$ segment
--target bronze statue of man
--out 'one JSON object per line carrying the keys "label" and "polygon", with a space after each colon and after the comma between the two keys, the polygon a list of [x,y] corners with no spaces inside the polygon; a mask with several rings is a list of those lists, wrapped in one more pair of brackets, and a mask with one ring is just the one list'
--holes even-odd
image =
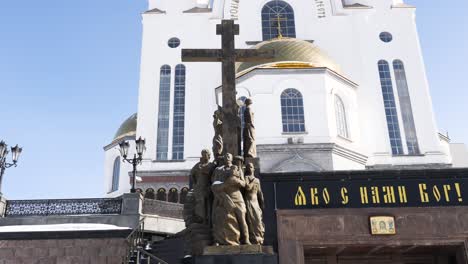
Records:
{"label": "bronze statue of man", "polygon": [[246,159],[249,158],[255,158],[257,157],[256,146],[256,138],[254,122],[254,113],[252,107],[252,99],[249,98],[245,100],[245,102],[246,108],[244,112],[244,121],[245,125],[243,131],[243,146],[244,156]]}
{"label": "bronze statue of man", "polygon": [[247,217],[246,217],[249,228],[249,233],[250,243],[255,244],[262,245],[264,241],[265,225],[264,227],[263,217],[264,199],[259,179],[255,177],[254,173],[255,171],[254,165],[251,163],[247,163],[246,168],[245,179],[246,183],[245,188],[245,201],[247,209]]}
{"label": "bronze statue of man", "polygon": [[245,185],[245,181],[241,179],[240,168],[232,164],[233,158],[231,154],[227,153],[225,156],[225,166],[215,169],[218,174],[224,173],[225,178],[223,182],[219,181],[220,177],[219,176],[217,181],[213,182],[212,189],[215,198],[213,205],[213,236],[215,243],[222,245],[231,245],[250,244],[247,221],[246,223],[246,208],[241,190]]}
{"label": "bronze statue of man", "polygon": [[210,163],[211,154],[210,150],[204,149],[201,153],[202,157],[201,157],[199,162],[192,168],[190,175],[190,181],[191,181],[195,199],[194,213],[195,217],[195,221],[201,223],[205,224],[209,223],[209,218],[211,214],[211,205],[210,200],[211,192],[210,188],[211,182],[211,175],[214,169],[215,169],[215,165],[211,162]]}

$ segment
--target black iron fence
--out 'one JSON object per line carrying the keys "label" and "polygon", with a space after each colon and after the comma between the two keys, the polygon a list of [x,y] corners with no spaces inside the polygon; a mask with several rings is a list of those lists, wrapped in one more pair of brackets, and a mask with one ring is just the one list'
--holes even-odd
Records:
{"label": "black iron fence", "polygon": [[122,206],[122,198],[100,198],[96,199],[65,199],[43,200],[8,200],[5,215],[6,217],[25,216],[39,216],[62,215],[100,215],[121,214]]}

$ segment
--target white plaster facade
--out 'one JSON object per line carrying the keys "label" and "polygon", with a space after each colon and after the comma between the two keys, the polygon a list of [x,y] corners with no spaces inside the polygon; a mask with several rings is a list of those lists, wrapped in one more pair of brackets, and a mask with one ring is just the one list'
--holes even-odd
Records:
{"label": "white plaster facade", "polygon": [[[339,73],[326,67],[311,67],[302,69],[282,68],[271,69],[259,67],[239,76],[237,80],[238,95],[253,98],[254,104],[259,154],[263,171],[287,171],[296,168],[315,170],[347,170],[399,166],[450,166],[452,162],[450,150],[440,138],[434,116],[429,88],[415,20],[415,8],[405,4],[400,0],[284,0],[293,8],[295,17],[296,39],[312,42],[342,69]],[[261,8],[271,0],[149,0],[149,11],[142,14],[143,32],[138,109],[138,123],[135,135],[146,139],[147,149],[144,163],[138,170],[158,176],[158,172],[177,171],[188,171],[198,160],[201,149],[210,148],[213,134],[212,115],[219,101],[216,89],[221,83],[221,68],[219,63],[181,63],[181,50],[185,48],[220,48],[220,36],[216,35],[216,25],[223,19],[235,19],[240,26],[240,35],[236,37],[236,48],[252,48],[255,43],[262,41]],[[390,64],[397,59],[404,62],[416,132],[421,155],[392,155],[377,62],[386,59]],[[173,125],[174,68],[180,63],[186,66],[184,159],[180,161],[171,161]],[[169,161],[156,161],[160,69],[164,64],[172,68],[168,155]],[[295,88],[303,94],[306,132],[292,135],[282,132],[280,96],[283,90],[289,88]],[[349,138],[337,136],[334,101],[335,94],[341,97],[345,106],[349,129]],[[117,144],[106,146],[106,186],[111,186],[113,161],[118,155]],[[122,166],[119,190],[108,195],[115,196],[130,189],[128,178],[124,177],[130,169],[127,164]],[[403,118],[399,112],[398,116],[404,153],[408,153],[403,126]],[[394,39],[386,44],[379,39],[380,32],[390,32]],[[167,41],[174,36],[182,41],[178,48],[170,48]],[[397,110],[400,106],[393,69],[391,70]]]}

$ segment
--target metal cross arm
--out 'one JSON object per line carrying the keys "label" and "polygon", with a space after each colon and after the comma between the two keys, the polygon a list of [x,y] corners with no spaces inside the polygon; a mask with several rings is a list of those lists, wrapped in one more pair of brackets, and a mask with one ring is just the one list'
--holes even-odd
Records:
{"label": "metal cross arm", "polygon": [[[182,62],[223,62],[224,57],[222,49],[182,49]],[[234,58],[236,62],[250,62],[254,61],[265,62],[270,62],[275,54],[273,50],[264,51],[260,51],[252,49],[236,49],[235,51]]]}
{"label": "metal cross arm", "polygon": [[239,132],[237,128],[238,110],[236,95],[236,79],[235,62],[250,62],[257,61],[266,62],[271,61],[274,57],[274,51],[260,51],[252,49],[235,49],[235,35],[239,35],[239,25],[234,24],[234,20],[222,20],[222,23],[218,25],[216,29],[217,35],[221,35],[222,49],[182,49],[182,62],[222,62],[222,99],[223,103],[222,107],[223,115],[223,139],[224,145],[223,152],[235,155],[239,155]]}

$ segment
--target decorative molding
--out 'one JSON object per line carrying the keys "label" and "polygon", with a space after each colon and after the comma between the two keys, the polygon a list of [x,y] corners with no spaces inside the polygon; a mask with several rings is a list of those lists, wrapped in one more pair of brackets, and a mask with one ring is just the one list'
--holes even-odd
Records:
{"label": "decorative molding", "polygon": [[[326,73],[335,78],[339,81],[343,82],[348,85],[352,86],[356,90],[359,85],[350,79],[336,72],[325,67],[318,67],[302,69],[298,69],[294,68],[290,69],[286,68],[266,68],[256,67],[239,74],[237,74],[236,79],[236,84],[244,80],[249,78],[257,72],[270,72],[281,71],[281,73],[294,74],[294,73],[301,74],[307,72]],[[218,86],[217,89],[222,86]]]}
{"label": "decorative molding", "polygon": [[157,8],[156,8],[149,10],[143,13],[144,14],[166,14],[166,11],[161,10]]}
{"label": "decorative molding", "polygon": [[348,5],[343,5],[343,8],[348,9],[374,9],[372,8],[374,7],[365,5],[358,3],[354,3],[356,4]]}
{"label": "decorative molding", "polygon": [[395,4],[391,6],[392,10],[394,8],[406,8],[413,9],[417,8],[415,6],[404,3],[398,3],[400,4]]}
{"label": "decorative molding", "polygon": [[[151,170],[148,170],[144,171],[137,171],[137,176],[144,177],[163,177],[182,176],[189,176],[190,174],[190,170],[165,170],[161,171]],[[129,171],[129,176],[133,176],[131,171],[130,173]]]}
{"label": "decorative molding", "polygon": [[194,8],[192,8],[188,10],[183,11],[183,13],[210,13],[212,12],[212,8],[192,7]]}
{"label": "decorative molding", "polygon": [[109,199],[63,199],[49,200],[8,200],[5,217],[26,216],[40,216],[63,215],[97,215],[120,214],[122,209],[122,198],[113,198]]}
{"label": "decorative molding", "polygon": [[115,140],[111,143],[103,147],[104,151],[111,149],[116,146],[122,141],[135,141],[136,139],[136,135],[131,135],[133,136],[126,136],[117,140]]}

